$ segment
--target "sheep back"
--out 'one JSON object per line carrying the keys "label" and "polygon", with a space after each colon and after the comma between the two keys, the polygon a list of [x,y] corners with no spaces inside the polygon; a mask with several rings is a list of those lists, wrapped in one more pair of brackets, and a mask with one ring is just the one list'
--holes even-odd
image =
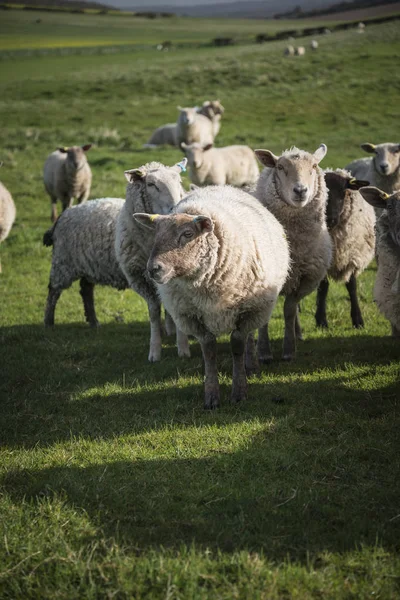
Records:
{"label": "sheep back", "polygon": [[14,202],[12,197],[10,193],[4,185],[0,181],[0,242],[7,238],[15,220],[16,214],[16,210]]}

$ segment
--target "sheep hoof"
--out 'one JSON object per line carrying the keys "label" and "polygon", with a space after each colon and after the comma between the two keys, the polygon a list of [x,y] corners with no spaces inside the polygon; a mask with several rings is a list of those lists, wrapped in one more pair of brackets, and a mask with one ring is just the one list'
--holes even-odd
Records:
{"label": "sheep hoof", "polygon": [[328,324],[326,320],[324,320],[316,323],[318,328],[326,329],[328,328]]}
{"label": "sheep hoof", "polygon": [[161,350],[154,350],[150,349],[150,351],[148,357],[149,362],[159,362],[161,359]]}
{"label": "sheep hoof", "polygon": [[267,354],[269,355],[259,355],[259,362],[262,364],[269,364],[273,362],[273,355],[271,354]]}
{"label": "sheep hoof", "polygon": [[208,393],[206,393],[204,403],[204,409],[207,410],[213,410],[219,407],[219,393],[211,392]]}
{"label": "sheep hoof", "polygon": [[186,348],[178,348],[178,357],[183,358],[190,358],[191,356],[190,350],[189,346]]}

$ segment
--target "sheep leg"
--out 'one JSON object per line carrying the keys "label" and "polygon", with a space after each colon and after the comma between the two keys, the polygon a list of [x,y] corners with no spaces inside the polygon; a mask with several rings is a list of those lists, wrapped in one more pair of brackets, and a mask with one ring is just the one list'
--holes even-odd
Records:
{"label": "sheep leg", "polygon": [[349,294],[351,306],[351,316],[353,327],[358,328],[364,328],[364,322],[362,316],[361,310],[358,303],[357,284],[356,278],[353,273],[347,283],[346,281],[346,287]]}
{"label": "sheep leg", "polygon": [[168,336],[172,336],[176,333],[176,329],[175,324],[170,314],[165,310],[165,316],[164,323],[166,332]]}
{"label": "sheep leg", "polygon": [[317,327],[328,328],[328,325],[326,313],[326,300],[328,293],[329,286],[329,282],[326,276],[320,283],[318,287],[317,293],[316,310],[315,316],[316,322]]}
{"label": "sheep leg", "polygon": [[161,305],[158,301],[154,300],[148,300],[148,307],[150,322],[150,346],[148,358],[149,362],[157,362],[161,360]]}
{"label": "sheep leg", "polygon": [[54,326],[54,315],[57,302],[61,294],[62,290],[54,288],[49,284],[48,289],[48,294],[46,306],[45,310],[44,323],[46,327]]}
{"label": "sheep leg", "polygon": [[95,327],[100,326],[96,316],[94,305],[94,284],[90,282],[84,277],[80,279],[80,294],[82,298],[84,307],[84,311],[87,323],[89,323],[90,327]]}
{"label": "sheep leg", "polygon": [[266,364],[270,363],[273,359],[272,351],[271,351],[269,335],[268,328],[268,322],[267,324],[259,328],[258,333],[258,344],[257,342],[258,358],[261,363]]}
{"label": "sheep leg", "polygon": [[301,326],[299,314],[300,312],[300,305],[297,306],[297,307],[295,323],[295,328],[296,338],[301,341],[303,341],[303,338]]}
{"label": "sheep leg", "polygon": [[189,341],[187,335],[177,328],[176,329],[176,340],[178,351],[178,356],[181,357],[190,357],[190,352]]}
{"label": "sheep leg", "polygon": [[257,374],[260,372],[260,368],[256,350],[256,347],[254,337],[254,332],[250,332],[248,336],[247,340],[245,356],[245,366],[247,375],[249,376],[253,374]]}
{"label": "sheep leg", "polygon": [[285,329],[283,347],[283,359],[289,361],[295,357],[296,351],[296,335],[295,324],[297,313],[298,298],[290,295],[285,298],[284,309]]}
{"label": "sheep leg", "polygon": [[83,202],[87,201],[87,200],[89,196],[89,191],[86,191],[78,197],[77,202],[79,204],[83,203]]}
{"label": "sheep leg", "polygon": [[217,365],[217,342],[215,336],[209,333],[200,339],[200,342],[203,356],[205,369],[205,385],[204,408],[207,409],[213,409],[218,407],[220,395],[219,389]]}
{"label": "sheep leg", "polygon": [[73,197],[64,196],[61,200],[62,204],[62,210],[63,212],[68,208],[72,206],[73,202]]}
{"label": "sheep leg", "polygon": [[230,340],[233,363],[232,390],[231,403],[236,403],[247,398],[247,383],[245,365],[245,357],[246,337],[238,328],[232,332]]}

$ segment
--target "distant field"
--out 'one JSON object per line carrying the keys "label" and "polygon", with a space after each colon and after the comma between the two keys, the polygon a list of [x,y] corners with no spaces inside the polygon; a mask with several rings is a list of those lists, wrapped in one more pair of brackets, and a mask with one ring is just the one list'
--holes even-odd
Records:
{"label": "distant field", "polygon": [[[332,284],[328,301],[329,330],[315,329],[315,293],[302,302],[301,320],[306,334],[293,364],[280,361],[283,329],[282,300],[272,315],[271,332],[275,361],[250,380],[248,402],[230,406],[231,362],[227,335],[221,338],[218,353],[222,395],[220,410],[210,413],[202,409],[202,363],[199,345],[191,340],[192,359],[178,360],[173,338],[164,337],[162,362],[148,364],[149,325],[145,303],[132,292],[99,287],[94,293],[100,326],[96,332],[86,327],[77,283],[63,293],[57,308],[55,330],[44,330],[43,319],[51,257],[41,240],[50,223],[50,203],[43,189],[42,170],[45,157],[60,145],[94,143],[88,155],[93,172],[92,198],[125,196],[124,171],[155,159],[169,165],[183,158],[178,148],[142,149],[154,128],[177,117],[176,105],[194,105],[218,97],[226,108],[217,145],[246,144],[278,153],[294,144],[313,152],[322,141],[329,147],[323,167],[341,167],[361,154],[360,142],[398,141],[400,22],[368,27],[362,36],[348,30],[319,37],[320,49],[312,54],[305,37],[306,56],[284,58],[285,41],[224,47],[188,47],[162,54],[147,46],[159,41],[196,39],[201,43],[218,35],[252,36],[270,26],[266,21],[212,21],[185,19],[157,22],[111,17],[8,11],[0,13],[2,59],[0,66],[1,161],[0,180],[12,191],[17,207],[17,220],[7,240],[1,246],[0,317],[0,598],[15,600],[126,600],[397,600],[400,596],[400,453],[400,344],[389,337],[389,324],[377,310],[372,293],[377,267],[373,263],[359,278],[359,293],[366,329],[352,330],[345,285]],[[69,55],[70,45],[114,43],[115,53],[103,55],[95,44],[93,54]],[[60,43],[59,54],[39,55],[35,49],[49,48]],[[22,49],[27,53],[7,59],[7,49]],[[144,44],[134,50],[118,44]]]}
{"label": "distant field", "polygon": [[336,13],[312,18],[311,20],[333,21],[350,20],[363,20],[375,17],[396,14],[400,12],[400,2],[395,2],[397,3],[384,4],[367,8]]}

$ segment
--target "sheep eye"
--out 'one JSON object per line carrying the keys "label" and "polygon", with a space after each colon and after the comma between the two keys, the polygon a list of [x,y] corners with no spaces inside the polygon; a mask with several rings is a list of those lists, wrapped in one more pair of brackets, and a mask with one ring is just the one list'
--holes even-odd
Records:
{"label": "sheep eye", "polygon": [[278,164],[278,168],[279,170],[283,170],[283,166],[280,164]]}
{"label": "sheep eye", "polygon": [[147,187],[155,187],[157,186],[153,183],[149,182],[147,185],[149,186]]}
{"label": "sheep eye", "polygon": [[188,230],[183,233],[183,236],[188,239],[192,238],[194,234],[193,233],[193,232]]}
{"label": "sheep eye", "polygon": [[314,164],[313,167],[314,170],[317,170],[317,164]]}

